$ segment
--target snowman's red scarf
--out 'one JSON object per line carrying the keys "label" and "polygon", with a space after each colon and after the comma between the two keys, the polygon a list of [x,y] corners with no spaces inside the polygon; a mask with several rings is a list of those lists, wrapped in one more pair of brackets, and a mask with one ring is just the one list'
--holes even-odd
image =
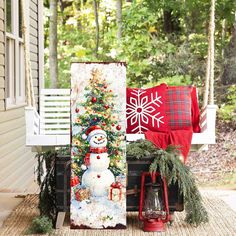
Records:
{"label": "snowman's red scarf", "polygon": [[96,148],[90,147],[90,153],[98,153],[96,154],[105,153],[108,151],[107,147],[98,147]]}

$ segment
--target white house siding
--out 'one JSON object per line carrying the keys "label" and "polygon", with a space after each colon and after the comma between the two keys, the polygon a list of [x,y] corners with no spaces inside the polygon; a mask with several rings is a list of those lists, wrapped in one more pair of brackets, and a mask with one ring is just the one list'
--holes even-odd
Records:
{"label": "white house siding", "polygon": [[[8,110],[5,107],[5,19],[5,4],[4,0],[0,0],[0,192],[27,192],[32,187],[34,179],[34,168],[36,161],[34,157],[36,154],[31,152],[31,148],[25,146],[25,127],[24,106]],[[42,74],[42,68],[39,69],[39,44],[38,3],[42,0],[31,0],[29,12],[30,16],[29,20],[30,24],[30,55],[33,79],[34,91],[37,105],[38,107],[39,81],[39,74]]]}

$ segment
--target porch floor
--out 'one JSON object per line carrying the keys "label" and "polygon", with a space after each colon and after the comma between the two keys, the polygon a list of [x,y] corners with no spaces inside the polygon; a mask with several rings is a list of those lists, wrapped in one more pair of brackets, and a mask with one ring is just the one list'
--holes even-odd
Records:
{"label": "porch floor", "polygon": [[[129,235],[141,236],[146,235],[176,235],[187,236],[191,235],[195,236],[202,235],[212,235],[216,236],[221,235],[235,235],[236,231],[236,215],[235,206],[231,207],[231,201],[235,202],[236,195],[234,191],[230,193],[223,191],[202,190],[201,192],[203,197],[204,203],[208,211],[210,220],[208,224],[201,225],[197,228],[187,225],[184,221],[185,214],[183,212],[175,213],[176,218],[172,226],[168,226],[166,232],[162,234],[152,233],[144,233],[141,229],[141,224],[138,220],[137,213],[127,213],[127,222],[128,226],[126,230],[71,230],[69,226],[69,221],[66,221],[62,229],[55,230],[52,235],[59,236],[73,235],[100,236],[105,236],[114,235],[118,236],[120,235],[124,236]],[[0,230],[0,235],[5,236],[22,235],[28,227],[33,217],[38,215],[37,204],[38,199],[36,195],[27,195],[25,198],[6,220]]]}

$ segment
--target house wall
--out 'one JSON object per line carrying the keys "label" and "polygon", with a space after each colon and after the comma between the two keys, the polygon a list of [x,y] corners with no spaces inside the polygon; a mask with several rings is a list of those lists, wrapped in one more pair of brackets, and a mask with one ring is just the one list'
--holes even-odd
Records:
{"label": "house wall", "polygon": [[[5,10],[4,12],[5,5],[4,0],[0,0],[0,192],[21,192],[28,191],[33,185],[34,178],[35,154],[31,152],[31,148],[25,146],[25,133],[26,135],[25,125],[24,106],[8,110],[5,107],[5,28]],[[34,90],[36,102],[38,107],[39,81],[39,74],[42,74],[42,62],[40,65],[39,43],[39,17],[38,10],[39,8],[38,3],[42,0],[30,0],[29,8],[30,20],[29,18],[30,26],[30,55],[32,71]],[[40,34],[42,34],[41,30]]]}

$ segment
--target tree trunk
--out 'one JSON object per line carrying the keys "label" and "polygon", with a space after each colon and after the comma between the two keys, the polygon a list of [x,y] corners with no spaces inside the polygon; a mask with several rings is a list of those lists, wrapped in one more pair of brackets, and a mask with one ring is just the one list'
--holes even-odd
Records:
{"label": "tree trunk", "polygon": [[172,33],[173,31],[172,16],[172,11],[170,10],[164,10],[163,14],[164,22],[164,31],[167,33]]}
{"label": "tree trunk", "polygon": [[[222,24],[222,30],[221,39],[222,45],[225,45],[225,41],[226,31],[226,19],[223,19]],[[223,60],[225,53],[225,49],[223,46],[222,49],[221,54]]]}
{"label": "tree trunk", "polygon": [[51,84],[51,88],[57,88],[58,84],[58,68],[57,49],[57,45],[58,41],[57,36],[57,0],[50,0],[50,14],[49,33],[49,69]]}
{"label": "tree trunk", "polygon": [[99,21],[98,16],[99,18],[98,13],[98,4],[97,0],[93,0],[94,12],[95,17],[96,31],[96,39],[95,54],[96,58],[98,54],[99,42],[99,36],[100,38],[99,31]]}
{"label": "tree trunk", "polygon": [[163,20],[164,32],[168,33],[166,34],[177,33],[181,30],[180,25],[180,20],[179,22],[180,14],[178,13],[177,12],[174,16],[173,14],[173,10],[169,9],[164,9],[163,12]]}
{"label": "tree trunk", "polygon": [[117,38],[119,44],[121,42],[122,34],[122,0],[116,0],[116,14],[117,30]]}
{"label": "tree trunk", "polygon": [[210,59],[211,60],[210,79],[210,87],[209,104],[213,105],[214,103],[214,69],[215,65],[214,61],[215,57],[215,42],[214,38],[215,32],[215,1],[217,0],[212,0],[211,3],[211,28],[210,35],[211,55]]}
{"label": "tree trunk", "polygon": [[228,85],[235,84],[236,82],[236,18],[235,20],[232,32],[230,41],[225,51],[225,59],[223,72],[222,76],[221,81],[223,85]]}
{"label": "tree trunk", "polygon": [[[210,18],[209,31],[208,36],[209,34],[208,43],[208,47],[207,66],[206,71],[205,86],[205,90],[203,100],[203,109],[208,103],[208,96],[209,98],[209,102],[210,104],[214,104],[214,48],[214,43],[215,23],[215,0],[211,0],[211,7]],[[210,93],[209,91],[210,89]]]}

